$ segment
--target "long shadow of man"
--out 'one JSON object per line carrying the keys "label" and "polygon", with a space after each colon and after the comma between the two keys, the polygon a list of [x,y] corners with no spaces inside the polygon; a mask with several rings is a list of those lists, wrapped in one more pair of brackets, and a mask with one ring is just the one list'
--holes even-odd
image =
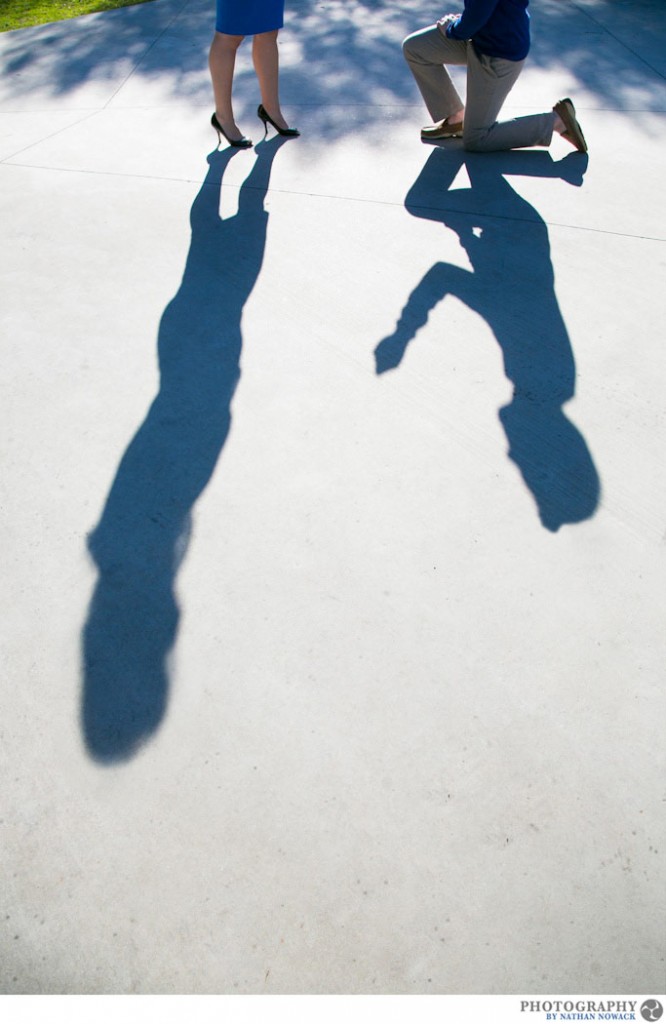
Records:
{"label": "long shadow of man", "polygon": [[[561,407],[575,395],[575,364],[568,333],[556,299],[547,226],[533,207],[511,188],[504,174],[566,178],[571,184],[581,184],[587,158],[572,154],[556,164],[547,153],[468,154],[441,148],[432,153],[407,196],[405,206],[413,216],[437,221],[456,232],[472,266],[472,271],[443,262],[435,263],[410,295],[392,335],[382,340],[374,351],[378,375],[399,366],[409,342],[426,322],[430,311],[448,294],[457,297],[486,320],[501,347],[506,375],[514,385],[512,401],[498,412],[509,443],[509,455],[519,469],[536,502],[542,525],[554,533],[562,524],[582,521],[594,514],[599,498],[599,479],[585,441]],[[472,188],[447,191],[464,164]]]}
{"label": "long shadow of man", "polygon": [[242,310],[258,277],[263,261],[268,216],[263,201],[268,185],[272,160],[283,141],[278,138],[257,146],[255,163],[239,194],[238,213],[226,219],[219,218],[219,204],[223,173],[236,151],[229,149],[209,156],[209,170],[191,209],[191,242],[181,286],[162,316],[157,337],[161,388],[121,461],[98,525],[89,538],[89,550],[100,572],[83,633],[83,686],[81,720],[86,747],[91,756],[102,763],[128,759],[157,728],[166,710],[169,686],[169,655],[176,638],[179,611],[174,592],[175,577],[188,545],[192,508],[210,479],[231,427],[231,403],[240,374]]}

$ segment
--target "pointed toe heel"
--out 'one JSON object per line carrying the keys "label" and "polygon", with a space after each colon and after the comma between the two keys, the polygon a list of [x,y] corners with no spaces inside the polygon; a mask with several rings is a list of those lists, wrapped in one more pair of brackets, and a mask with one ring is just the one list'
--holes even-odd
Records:
{"label": "pointed toe heel", "polygon": [[267,135],[269,123],[282,137],[294,138],[300,136],[300,131],[294,128],[283,128],[279,126],[267,112],[261,103],[257,110],[257,115],[264,125],[264,137]]}
{"label": "pointed toe heel", "polygon": [[218,145],[220,145],[223,137],[224,137],[228,144],[234,148],[245,149],[251,148],[253,144],[251,140],[245,137],[241,137],[240,139],[232,139],[229,137],[220,123],[215,113],[213,113],[211,120],[211,124],[218,134]]}

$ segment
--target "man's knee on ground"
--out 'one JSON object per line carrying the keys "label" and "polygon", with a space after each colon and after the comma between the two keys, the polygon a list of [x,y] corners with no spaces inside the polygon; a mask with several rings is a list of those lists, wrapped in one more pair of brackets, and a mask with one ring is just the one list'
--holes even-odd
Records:
{"label": "man's knee on ground", "polygon": [[463,131],[463,147],[465,151],[472,152],[485,152],[488,148],[488,141],[489,129],[475,129],[469,130],[465,127]]}

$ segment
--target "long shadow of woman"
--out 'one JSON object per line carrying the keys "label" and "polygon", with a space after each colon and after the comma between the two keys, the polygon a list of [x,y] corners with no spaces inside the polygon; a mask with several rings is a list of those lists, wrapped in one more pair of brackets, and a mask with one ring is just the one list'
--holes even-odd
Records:
{"label": "long shadow of woman", "polygon": [[81,719],[86,749],[95,760],[108,763],[129,759],[159,726],[166,709],[169,686],[169,656],[177,634],[179,610],[174,593],[175,578],[189,542],[192,508],[211,477],[231,427],[231,403],[240,374],[242,310],[258,277],[263,261],[268,215],[263,207],[273,158],[284,140],[278,138],[256,146],[254,166],[239,192],[238,213],[226,219],[219,218],[219,203],[223,174],[235,151],[228,149],[209,156],[209,170],[191,209],[191,242],[181,286],[161,318],[158,339],[160,389],[146,417],[123,456],[96,529],[89,538],[89,550],[100,572],[83,633],[83,685]]}
{"label": "long shadow of woman", "polygon": [[[574,396],[575,364],[569,337],[556,297],[547,226],[535,209],[512,189],[503,175],[510,174],[564,178],[573,184],[581,184],[587,159],[575,153],[556,164],[547,153],[466,154],[439,149],[432,153],[407,196],[405,207],[415,216],[437,221],[456,232],[471,264],[471,271],[443,262],[435,263],[410,295],[392,335],[382,340],[375,350],[377,374],[399,366],[407,346],[438,302],[450,293],[485,318],[502,349],[505,371],[514,386],[512,401],[498,412],[509,443],[509,457],[515,462],[534,497],[543,526],[554,533],[562,524],[582,521],[594,514],[599,500],[599,478],[584,439],[564,413],[562,406]],[[464,164],[472,188],[447,191]]]}

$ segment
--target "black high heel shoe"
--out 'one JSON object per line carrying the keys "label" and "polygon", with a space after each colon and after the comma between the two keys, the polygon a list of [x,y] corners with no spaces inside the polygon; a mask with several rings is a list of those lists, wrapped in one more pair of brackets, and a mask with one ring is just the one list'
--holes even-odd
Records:
{"label": "black high heel shoe", "polygon": [[286,137],[296,137],[300,136],[300,131],[294,128],[282,128],[273,120],[267,112],[262,104],[260,104],[257,111],[257,115],[264,124],[265,136],[267,133],[269,123],[275,128],[279,135]]}
{"label": "black high heel shoe", "polygon": [[232,147],[243,149],[251,148],[253,144],[251,140],[245,137],[235,140],[230,139],[219,122],[215,113],[213,113],[211,120],[211,124],[218,134],[218,145],[221,143],[222,135]]}

